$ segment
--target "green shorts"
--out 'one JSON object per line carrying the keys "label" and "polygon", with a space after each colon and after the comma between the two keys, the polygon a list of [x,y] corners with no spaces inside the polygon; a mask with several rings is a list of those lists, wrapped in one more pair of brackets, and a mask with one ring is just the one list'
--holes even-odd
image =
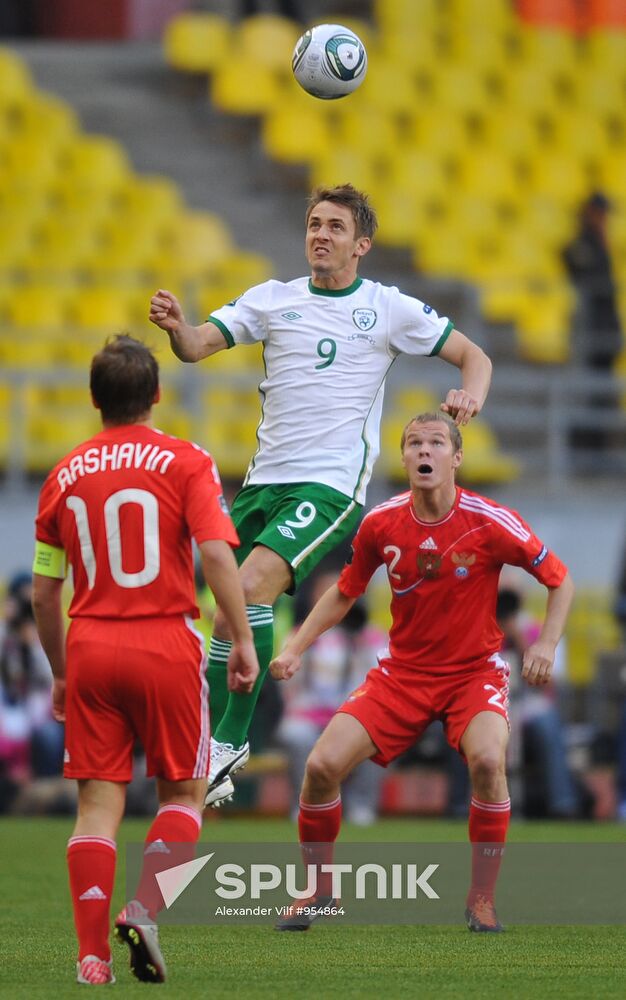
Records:
{"label": "green shorts", "polygon": [[243,487],[235,497],[231,512],[241,543],[235,553],[238,563],[242,563],[255,545],[263,545],[276,552],[291,566],[293,573],[293,585],[288,592],[292,594],[322,558],[356,530],[362,511],[362,505],[336,490],[319,483],[295,483],[271,485],[251,485]]}

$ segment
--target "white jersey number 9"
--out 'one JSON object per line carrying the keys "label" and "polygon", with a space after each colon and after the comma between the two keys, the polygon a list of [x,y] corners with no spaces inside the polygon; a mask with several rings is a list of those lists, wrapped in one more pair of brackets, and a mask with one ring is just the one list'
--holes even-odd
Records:
{"label": "white jersey number 9", "polygon": [[[160,573],[159,518],[158,502],[153,494],[145,490],[130,488],[118,491],[110,496],[104,504],[104,524],[109,563],[113,580],[122,588],[135,589],[152,583]],[[122,568],[122,538],[120,518],[120,509],[126,504],[139,504],[143,513],[143,567],[139,572],[127,573]],[[66,505],[74,514],[82,558],[87,576],[89,589],[93,589],[96,578],[96,558],[90,531],[86,503],[81,497],[72,496],[67,498]]]}

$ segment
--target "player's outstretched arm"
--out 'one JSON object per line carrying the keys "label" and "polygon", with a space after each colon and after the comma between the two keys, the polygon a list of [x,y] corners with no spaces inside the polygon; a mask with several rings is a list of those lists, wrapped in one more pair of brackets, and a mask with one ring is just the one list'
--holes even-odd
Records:
{"label": "player's outstretched arm", "polygon": [[228,543],[222,540],[208,540],[199,545],[202,566],[204,577],[227,621],[233,645],[229,658],[227,669],[229,690],[239,693],[250,693],[259,674],[259,667],[251,630],[246,613],[245,600],[234,555]]}
{"label": "player's outstretched arm", "polygon": [[357,598],[347,597],[341,592],[335,583],[324,593],[295,634],[290,639],[283,650],[270,664],[270,670],[273,677],[279,680],[289,679],[299,668],[302,653],[324,632],[342,620],[354,603]]}
{"label": "player's outstretched arm", "polygon": [[60,722],[65,721],[65,635],[63,621],[61,597],[64,580],[33,573],[33,610],[38,633],[44,651],[50,663],[54,679],[53,692],[53,717]]}
{"label": "player's outstretched arm", "polygon": [[488,393],[491,381],[492,363],[482,349],[459,331],[455,329],[450,334],[439,354],[441,358],[459,368],[462,378],[462,388],[450,390],[440,408],[454,419],[457,425],[466,425],[470,419],[481,411]]}
{"label": "player's outstretched arm", "polygon": [[556,647],[563,634],[574,593],[574,584],[568,571],[559,587],[549,588],[544,622],[539,636],[524,653],[522,669],[522,676],[532,687],[546,684],[550,679],[555,656]]}
{"label": "player's outstretched arm", "polygon": [[172,351],[183,362],[196,362],[226,348],[227,344],[223,334],[215,324],[208,322],[198,326],[193,326],[186,322],[180,303],[174,294],[164,289],[160,289],[151,297],[149,320],[168,334]]}

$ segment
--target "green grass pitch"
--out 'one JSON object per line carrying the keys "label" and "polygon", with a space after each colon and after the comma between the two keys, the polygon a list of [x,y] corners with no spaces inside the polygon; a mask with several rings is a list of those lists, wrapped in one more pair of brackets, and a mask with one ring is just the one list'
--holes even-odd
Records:
{"label": "green grass pitch", "polygon": [[[504,935],[472,935],[463,927],[461,904],[458,927],[377,927],[318,925],[306,934],[277,934],[269,927],[164,927],[161,942],[169,968],[168,983],[158,987],[134,982],[127,968],[127,949],[113,944],[117,985],[107,989],[130,996],[158,995],[180,998],[303,1000],[339,998],[446,1000],[584,998],[622,1000],[626,995],[626,931],[624,927],[510,927]],[[74,979],[75,944],[64,856],[71,820],[37,818],[0,820],[0,852],[2,875],[0,998],[73,998],[81,991]],[[464,841],[466,824],[431,820],[384,820],[366,829],[344,826],[343,840],[415,842]],[[611,824],[512,823],[510,841],[563,842],[622,841],[625,827]],[[204,823],[203,841],[292,841],[295,836],[294,826],[286,821],[227,817]],[[141,841],[149,821],[127,820],[118,841],[120,859],[125,841]],[[119,866],[114,912],[123,905],[123,865]]]}

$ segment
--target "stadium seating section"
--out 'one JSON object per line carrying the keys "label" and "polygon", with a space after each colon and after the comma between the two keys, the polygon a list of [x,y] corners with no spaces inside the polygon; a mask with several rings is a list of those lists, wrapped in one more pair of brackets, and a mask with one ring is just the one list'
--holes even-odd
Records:
{"label": "stadium seating section", "polygon": [[[261,116],[261,137],[268,156],[282,164],[305,166],[313,184],[348,178],[370,191],[380,212],[380,243],[411,249],[417,269],[434,276],[464,279],[477,286],[485,319],[515,325],[520,357],[529,362],[559,364],[570,358],[569,333],[574,302],[559,251],[574,230],[579,202],[594,188],[602,187],[615,204],[612,238],[619,280],[626,284],[626,16],[623,3],[603,0],[582,4],[569,0],[455,0],[373,0],[374,25],[341,16],[363,39],[370,55],[367,80],[346,102],[319,102],[302,93],[289,73],[289,54],[301,27],[275,15],[258,15],[234,27],[215,15],[182,15],[171,22],[165,41],[166,58],[179,71],[208,73],[210,99],[226,113]],[[206,66],[197,52],[202,30],[215,41]]]}
{"label": "stadium seating section", "polygon": [[[569,16],[576,5],[488,0],[372,0],[373,23],[343,17],[363,38],[370,56],[369,76],[348,102],[321,102],[304,95],[290,74],[290,54],[302,26],[277,15],[258,15],[234,24],[219,14],[185,13],[171,19],[163,39],[164,57],[175,72],[206,75],[208,100],[226,115],[258,116],[264,151],[276,163],[304,168],[312,184],[348,179],[370,191],[380,214],[380,244],[409,249],[417,269],[434,277],[466,280],[478,289],[485,319],[514,324],[521,359],[554,365],[568,360],[573,296],[561,264],[560,249],[574,229],[578,202],[594,187],[602,187],[614,202],[612,238],[619,281],[626,286],[626,26],[616,29],[610,0],[587,3],[591,20],[582,27]],[[270,259],[238,248],[222,216],[189,210],[177,185],[165,177],[136,174],[122,145],[106,135],[85,134],[69,104],[36,88],[25,64],[5,47],[0,54],[0,366],[12,374],[0,380],[0,412],[16,420],[24,437],[27,471],[40,475],[94,421],[85,400],[86,364],[107,333],[121,329],[140,334],[156,346],[174,401],[160,412],[164,428],[204,440],[206,427],[224,475],[240,478],[254,444],[259,405],[253,388],[260,361],[255,351],[224,352],[207,367],[207,398],[189,390],[184,371],[145,319],[150,292],[164,281],[180,295],[190,314],[202,316],[273,273]],[[488,423],[477,421],[467,432],[466,483],[508,482],[520,473],[516,460],[503,454]],[[397,432],[416,403],[401,392],[388,398],[383,439],[387,476],[401,480]],[[52,367],[69,372],[66,387],[48,392],[45,374]],[[0,464],[6,469],[16,452],[4,430],[0,436]]]}

